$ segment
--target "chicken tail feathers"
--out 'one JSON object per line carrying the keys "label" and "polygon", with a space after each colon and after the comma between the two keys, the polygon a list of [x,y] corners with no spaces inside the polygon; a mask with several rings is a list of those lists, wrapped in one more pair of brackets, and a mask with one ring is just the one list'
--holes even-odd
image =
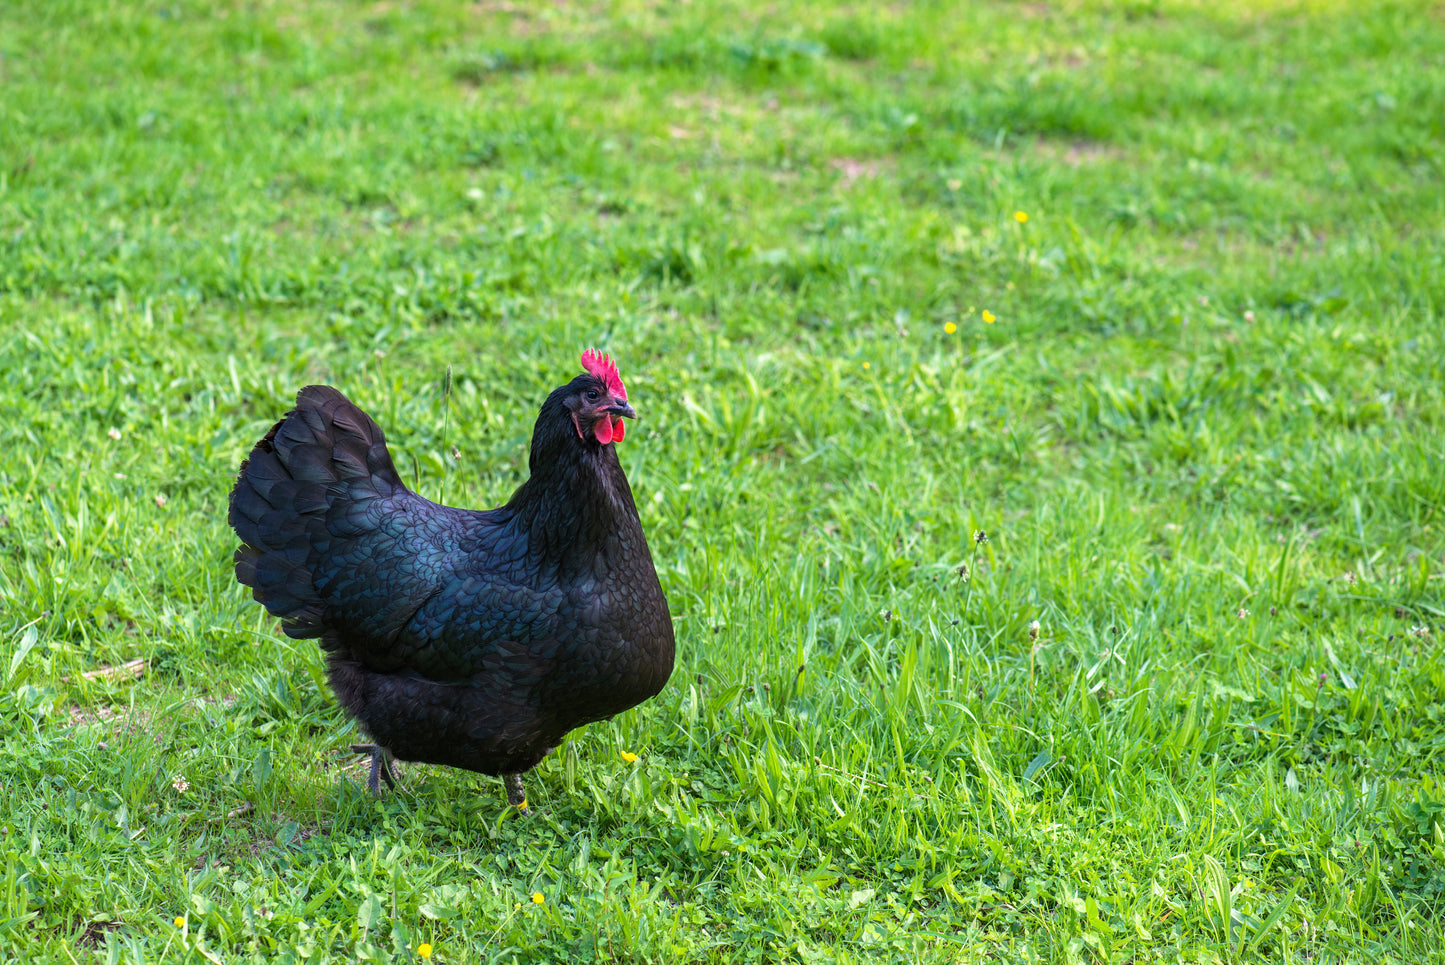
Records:
{"label": "chicken tail feathers", "polygon": [[392,462],[381,428],[364,412],[333,387],[313,385],[300,390],[296,406],[259,441],[241,467],[230,498],[228,521],[244,544],[234,554],[237,581],[251,588],[253,597],[282,621],[284,631],[293,638],[328,637],[327,608],[318,587],[315,553],[324,553],[330,543],[346,541],[343,531],[359,503],[405,488]]}

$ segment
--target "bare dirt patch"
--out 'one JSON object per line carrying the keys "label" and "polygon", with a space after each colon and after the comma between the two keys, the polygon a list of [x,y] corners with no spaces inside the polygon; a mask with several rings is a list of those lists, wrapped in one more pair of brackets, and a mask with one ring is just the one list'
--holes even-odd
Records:
{"label": "bare dirt patch", "polygon": [[[104,731],[116,737],[140,735],[149,736],[157,745],[163,742],[163,737],[155,726],[153,715],[147,711],[130,712],[125,708],[118,709],[110,705],[90,707],[71,705],[67,710],[68,721],[73,728],[94,725],[104,725]],[[107,743],[102,739],[98,746],[105,748]]]}
{"label": "bare dirt patch", "polygon": [[703,121],[716,122],[725,117],[738,117],[746,113],[744,105],[707,94],[675,94],[669,98],[669,105],[689,116],[683,124],[696,124]]}
{"label": "bare dirt patch", "polygon": [[81,948],[89,950],[99,949],[105,942],[107,934],[122,927],[123,922],[115,921],[89,921],[84,926],[81,933],[76,940],[76,945]]}
{"label": "bare dirt patch", "polygon": [[859,179],[873,179],[879,176],[889,165],[885,162],[877,159],[865,160],[844,157],[832,159],[828,164],[839,173],[839,186],[845,190],[849,188]]}
{"label": "bare dirt patch", "polygon": [[1123,150],[1112,144],[1084,139],[1076,139],[1068,141],[1053,140],[1041,138],[1034,142],[1032,149],[1034,153],[1047,159],[1065,164],[1070,167],[1078,167],[1100,161],[1123,158]]}

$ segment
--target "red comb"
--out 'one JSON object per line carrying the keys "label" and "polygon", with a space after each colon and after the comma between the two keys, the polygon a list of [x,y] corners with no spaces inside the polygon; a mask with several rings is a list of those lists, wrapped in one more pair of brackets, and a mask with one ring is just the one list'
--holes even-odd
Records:
{"label": "red comb", "polygon": [[628,396],[615,363],[611,360],[609,355],[594,349],[588,349],[581,354],[581,365],[588,373],[604,381],[608,389],[614,396],[625,400]]}

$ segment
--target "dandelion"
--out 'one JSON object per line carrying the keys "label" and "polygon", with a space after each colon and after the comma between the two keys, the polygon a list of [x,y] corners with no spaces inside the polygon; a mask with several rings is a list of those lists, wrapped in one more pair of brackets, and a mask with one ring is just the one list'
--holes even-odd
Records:
{"label": "dandelion", "polygon": [[531,894],[531,902],[539,905],[544,903],[545,899],[543,894],[539,891]]}
{"label": "dandelion", "polygon": [[986,324],[991,324],[996,320],[996,316],[989,310],[985,309],[982,313],[982,319]]}
{"label": "dandelion", "polygon": [[113,440],[120,440],[122,436],[121,431],[117,428],[112,427],[108,431],[108,436]]}
{"label": "dandelion", "polygon": [[1021,210],[1016,210],[1013,215],[1015,221],[1021,224],[1026,223],[1029,219],[1029,215],[1025,212]]}
{"label": "dandelion", "polygon": [[865,361],[862,365],[863,370],[867,370],[871,368],[871,367],[869,362]]}
{"label": "dandelion", "polygon": [[177,916],[174,920],[174,926],[178,929],[183,929],[186,925],[186,918],[183,916]]}
{"label": "dandelion", "polygon": [[622,759],[627,763],[635,763],[639,758],[637,754],[626,751],[621,752]]}
{"label": "dandelion", "polygon": [[421,943],[417,948],[417,952],[420,957],[424,959],[429,959],[432,954],[432,947],[430,943]]}
{"label": "dandelion", "polygon": [[944,326],[944,330],[946,334],[951,335],[957,331],[957,327],[956,323],[952,321],[947,321]]}

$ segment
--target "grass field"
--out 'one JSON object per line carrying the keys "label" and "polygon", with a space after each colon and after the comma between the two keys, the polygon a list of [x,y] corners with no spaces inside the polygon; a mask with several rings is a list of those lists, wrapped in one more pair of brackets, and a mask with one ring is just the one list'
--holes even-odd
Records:
{"label": "grass field", "polygon": [[[800,3],[17,2],[0,6],[0,957],[31,962],[795,962],[1438,961],[1445,953],[1445,106],[1445,7],[1432,3]],[[403,766],[401,792],[370,800],[315,646],[286,639],[232,578],[225,503],[237,463],[305,383],[334,382],[374,414],[424,495],[495,506],[520,482],[536,407],[592,344],[615,353],[641,417],[620,446],[679,630],[679,667],[659,699],[575,735],[529,778],[534,818],[508,814],[498,781],[441,767]]]}

